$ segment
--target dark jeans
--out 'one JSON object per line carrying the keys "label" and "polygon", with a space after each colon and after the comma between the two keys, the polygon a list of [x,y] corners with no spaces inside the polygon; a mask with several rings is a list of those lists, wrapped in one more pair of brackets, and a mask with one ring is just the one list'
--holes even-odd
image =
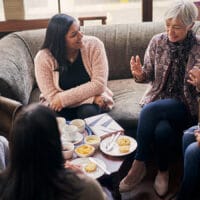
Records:
{"label": "dark jeans", "polygon": [[193,199],[197,192],[200,188],[200,148],[197,142],[196,141],[194,134],[194,130],[197,129],[197,126],[193,126],[184,132],[183,140],[183,144],[184,164],[184,174],[183,179],[180,190],[177,200],[193,200]]}
{"label": "dark jeans", "polygon": [[159,170],[164,171],[168,169],[168,165],[170,157],[170,151],[169,151],[171,143],[175,143],[179,141],[181,146],[181,134],[186,127],[189,120],[188,116],[189,116],[186,106],[181,102],[177,100],[173,99],[162,99],[148,104],[142,109],[138,123],[137,136],[138,147],[137,149],[135,158],[136,160],[145,161],[149,158],[149,155],[152,149],[152,146],[154,146],[157,162]]}
{"label": "dark jeans", "polygon": [[58,115],[65,118],[66,120],[81,119],[82,119],[99,114],[101,113],[101,109],[98,105],[94,104],[83,104],[77,107],[71,108],[65,108],[63,109],[59,112],[57,112]]}

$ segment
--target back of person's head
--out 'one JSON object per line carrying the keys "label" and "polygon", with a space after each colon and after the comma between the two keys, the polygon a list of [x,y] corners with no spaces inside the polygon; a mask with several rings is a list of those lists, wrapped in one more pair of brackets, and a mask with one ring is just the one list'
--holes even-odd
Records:
{"label": "back of person's head", "polygon": [[50,51],[57,60],[59,64],[62,64],[62,60],[66,57],[66,45],[65,36],[69,30],[69,29],[72,24],[72,23],[76,21],[73,17],[66,14],[55,14],[50,20],[47,27],[45,39],[43,44],[42,49],[46,48],[50,50]]}
{"label": "back of person's head", "polygon": [[173,1],[171,5],[169,7],[165,13],[164,18],[165,20],[170,19],[177,19],[181,20],[184,25],[188,26],[193,24],[197,18],[198,14],[198,10],[194,3],[189,0],[175,0],[177,1]]}
{"label": "back of person's head", "polygon": [[[11,200],[23,200],[27,199],[32,200],[32,199],[43,200],[57,200],[66,198],[67,199],[74,199],[74,192],[78,193],[77,189],[80,190],[79,186],[77,186],[78,178],[75,174],[68,170],[64,169],[64,160],[62,154],[61,141],[55,114],[48,108],[39,104],[33,104],[23,108],[16,118],[11,132],[10,143],[10,162],[8,167],[0,178],[0,199]],[[1,182],[3,176],[3,185]]]}
{"label": "back of person's head", "polygon": [[44,106],[37,104],[33,104],[23,109],[16,119],[11,132],[10,146],[11,154],[11,167],[15,170],[19,170],[19,172],[23,170],[30,170],[34,172],[36,169],[38,173],[52,173],[54,170],[59,169],[63,166],[63,161],[61,145],[59,132],[56,120],[55,114],[48,108]]}

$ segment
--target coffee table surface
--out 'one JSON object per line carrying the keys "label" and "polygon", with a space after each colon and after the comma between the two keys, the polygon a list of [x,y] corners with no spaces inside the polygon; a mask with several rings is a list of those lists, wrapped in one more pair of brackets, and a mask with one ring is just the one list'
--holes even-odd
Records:
{"label": "coffee table surface", "polygon": [[125,158],[126,157],[114,157],[106,155],[102,152],[100,151],[102,150],[98,150],[94,155],[94,157],[98,158],[102,160],[103,160],[106,165],[107,169],[112,173],[119,171],[120,168]]}
{"label": "coffee table surface", "polygon": [[[107,169],[112,173],[117,172],[120,168],[125,158],[126,157],[114,157],[106,155],[102,152],[101,151],[99,148],[97,151],[96,149],[96,151],[92,157],[98,158],[98,159],[102,160],[105,164]],[[80,158],[75,154],[74,152],[72,160],[73,159]]]}
{"label": "coffee table surface", "polygon": [[[93,157],[103,160],[103,161],[105,164],[107,169],[112,173],[119,171],[120,168],[125,158],[125,156],[120,156],[118,157],[114,156],[110,156],[103,153],[100,149],[101,148],[98,148],[92,157]],[[79,158],[78,157],[74,152],[72,160],[73,159]],[[80,144],[75,145],[75,147],[80,145],[84,143],[83,141],[84,139],[79,143]],[[84,138],[87,135],[88,135],[86,130],[84,134],[83,132]]]}

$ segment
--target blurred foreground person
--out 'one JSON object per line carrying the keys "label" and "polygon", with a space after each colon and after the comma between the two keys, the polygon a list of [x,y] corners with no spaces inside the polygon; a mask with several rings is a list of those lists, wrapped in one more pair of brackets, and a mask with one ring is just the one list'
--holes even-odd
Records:
{"label": "blurred foreground person", "polygon": [[0,174],[0,199],[3,200],[92,200],[94,196],[99,200],[104,200],[105,198],[103,191],[97,181],[90,178],[79,172],[75,172],[69,169],[64,169],[64,161],[63,157],[59,131],[55,115],[49,108],[38,104],[33,104],[23,108],[21,112],[17,116],[11,132],[10,145],[10,159],[9,164],[5,171]]}

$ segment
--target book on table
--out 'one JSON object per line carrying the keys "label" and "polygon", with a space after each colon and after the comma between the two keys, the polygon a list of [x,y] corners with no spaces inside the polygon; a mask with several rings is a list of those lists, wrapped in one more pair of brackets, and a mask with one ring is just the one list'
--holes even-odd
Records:
{"label": "book on table", "polygon": [[86,123],[86,125],[90,128],[93,133],[94,134],[100,136],[102,138],[106,137],[114,133],[121,132],[123,135],[124,131],[124,130],[109,114],[105,113],[103,114],[101,114],[90,117],[84,119]]}

